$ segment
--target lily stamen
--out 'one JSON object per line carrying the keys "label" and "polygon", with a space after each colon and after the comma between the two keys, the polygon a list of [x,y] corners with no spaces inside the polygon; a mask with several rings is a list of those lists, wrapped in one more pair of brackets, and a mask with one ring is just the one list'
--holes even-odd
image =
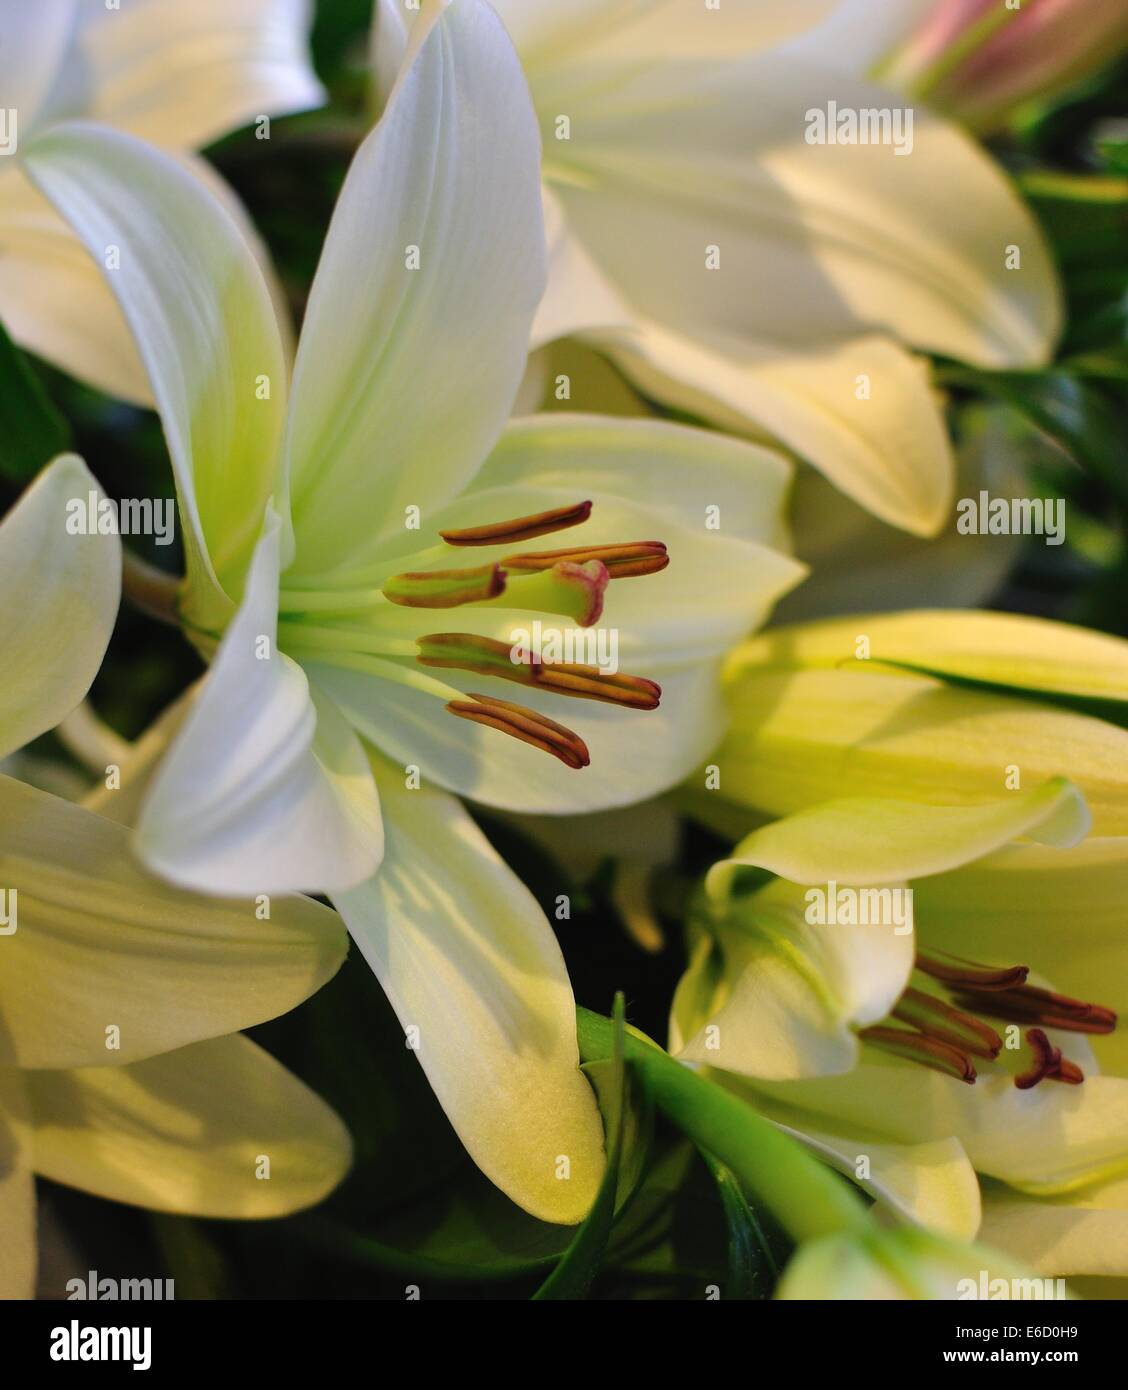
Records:
{"label": "lily stamen", "polygon": [[1060,1049],[1054,1047],[1041,1029],[1030,1029],[1026,1034],[1026,1040],[1034,1055],[1032,1068],[1015,1077],[1015,1085],[1020,1089],[1029,1089],[1045,1079],[1056,1079],[1071,1084],[1079,1084],[1084,1078],[1080,1068],[1062,1057]]}
{"label": "lily stamen", "polygon": [[444,707],[452,714],[493,728],[554,756],[571,768],[578,769],[589,766],[590,756],[583,740],[571,730],[524,706],[472,692],[467,700],[451,701]]}
{"label": "lily stamen", "polygon": [[506,588],[506,574],[499,564],[493,563],[475,568],[412,572],[395,575],[388,579],[382,589],[384,596],[392,602],[403,606],[425,608],[448,608],[493,599],[504,593]]}
{"label": "lily stamen", "polygon": [[451,546],[479,546],[515,543],[579,525],[589,519],[593,504],[589,499],[571,506],[553,509],[529,516],[515,518],[476,527],[439,531],[442,540]]}
{"label": "lily stamen", "polygon": [[669,557],[666,545],[659,541],[640,542],[563,548],[555,550],[519,553],[505,557],[501,562],[506,569],[541,570],[549,568],[562,561],[581,563],[592,561],[602,562],[612,579],[647,575],[659,572],[669,565]]}
{"label": "lily stamen", "polygon": [[1063,1031],[1105,1035],[1115,1030],[1117,1014],[1107,1007],[1074,999],[1037,987],[1025,985],[1019,988],[994,992],[987,998],[973,1001],[966,998],[959,1001],[993,1017],[1015,1022],[1029,1022]]}
{"label": "lily stamen", "polygon": [[977,1072],[969,1057],[962,1051],[948,1042],[913,1031],[879,1026],[862,1029],[858,1036],[880,1049],[922,1064],[968,1084],[975,1084]]}
{"label": "lily stamen", "polygon": [[597,666],[575,663],[545,664],[537,660],[514,660],[512,646],[498,640],[467,633],[438,633],[417,639],[420,664],[431,667],[467,670],[574,697],[592,699],[642,710],[658,708],[662,689],[652,680],[620,673],[609,674]]}
{"label": "lily stamen", "polygon": [[1002,1040],[994,1030],[977,1019],[928,994],[909,988],[904,993],[893,1011],[893,1017],[909,1024],[927,1036],[946,1042],[963,1051],[988,1060],[997,1059],[1002,1047]]}
{"label": "lily stamen", "polygon": [[951,956],[951,963],[917,953],[915,964],[917,969],[949,986],[963,990],[989,991],[1006,990],[1023,984],[1029,973],[1029,968],[1021,965],[1003,968],[990,967]]}

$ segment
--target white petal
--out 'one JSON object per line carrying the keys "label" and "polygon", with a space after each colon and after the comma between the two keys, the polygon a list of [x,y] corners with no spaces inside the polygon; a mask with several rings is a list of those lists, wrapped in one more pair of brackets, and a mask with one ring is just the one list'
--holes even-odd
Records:
{"label": "white petal", "polygon": [[0,525],[0,647],[4,662],[4,679],[0,689],[0,757],[8,754],[59,723],[83,698],[97,673],[114,626],[120,595],[121,548],[118,536],[69,532],[70,503],[77,503],[85,527],[90,494],[101,500],[98,484],[77,455],[62,455],[48,465]]}
{"label": "white petal", "polygon": [[333,897],[358,946],[380,980],[405,1030],[413,1029],[417,1055],[444,1110],[476,1164],[514,1201],[543,1220],[573,1224],[587,1214],[604,1170],[602,1128],[593,1092],[579,1070],[573,997],[559,948],[541,909],[454,799],[428,789],[405,790],[399,769],[378,764],[381,792],[387,811],[387,853],[379,874],[368,883]]}
{"label": "white petal", "polygon": [[102,123],[123,129],[159,146],[177,150],[197,149],[262,115],[278,116],[320,105],[326,96],[313,72],[308,51],[311,8],[308,0],[191,0],[130,0],[118,10],[89,4],[79,46],[90,91],[89,117]]}
{"label": "white petal", "polygon": [[[16,112],[16,142],[31,135],[33,123],[48,99],[61,69],[73,36],[77,0],[40,0],[34,5],[5,6],[3,43],[0,47],[0,84],[5,108]],[[16,152],[5,149],[5,156]]]}
{"label": "white petal", "polygon": [[34,1158],[37,1172],[50,1179],[117,1201],[162,1211],[207,1217],[253,1219],[283,1216],[321,1201],[343,1177],[351,1161],[351,1141],[338,1116],[300,1081],[246,1037],[228,1035],[124,1067],[26,1073],[34,1120]]}
{"label": "white petal", "polygon": [[[636,311],[672,330],[709,340],[718,336],[803,349],[882,329],[917,347],[989,366],[1034,365],[1047,360],[1060,326],[1061,306],[1055,271],[1041,234],[1026,206],[984,152],[957,128],[915,106],[910,153],[904,127],[902,143],[819,143],[810,115],[834,101],[841,110],[904,111],[898,94],[775,51],[745,59],[628,66],[588,63],[581,88],[569,94],[571,139],[554,143],[555,186],[572,227],[605,274]],[[709,269],[708,247],[718,247],[719,268]]]}
{"label": "white petal", "polygon": [[1128,1178],[1123,1177],[1089,1186],[1059,1198],[1034,1198],[994,1184],[985,1193],[982,1234],[985,1241],[1025,1261],[1042,1276],[1088,1275],[1122,1277],[1128,1274]]}
{"label": "white petal", "polygon": [[474,473],[500,433],[522,377],[531,320],[544,286],[545,264],[536,122],[517,58],[497,18],[481,0],[462,0],[446,9],[432,5],[413,31],[410,50],[382,119],[358,151],[336,207],[308,304],[296,363],[289,440],[298,571],[313,574],[365,559],[384,535],[403,535],[406,506],[428,509],[447,500]]}
{"label": "white petal", "polygon": [[4,969],[0,974],[0,1065],[59,1067],[127,1062],[267,1020],[294,1007],[332,977],[344,957],[345,939],[338,918],[307,899],[273,899],[266,919],[255,900],[206,901],[144,874],[130,853],[128,830],[83,808],[5,777],[0,779],[0,880],[15,894],[14,933],[0,937]]}
{"label": "white petal", "polygon": [[284,509],[284,487],[276,476],[286,396],[286,372],[282,344],[269,293],[252,251],[231,218],[205,188],[176,161],[130,137],[90,125],[58,125],[34,143],[24,157],[32,177],[74,227],[101,266],[116,247],[121,265],[105,275],[123,308],[148,372],[163,424],[177,482],[188,567],[187,620],[209,631],[221,630],[240,594],[268,497],[275,491]]}
{"label": "white petal", "polygon": [[244,603],[228,629],[209,674],[147,796],[138,821],[137,850],[149,867],[173,882],[208,893],[249,894],[295,891],[321,892],[362,882],[379,865],[382,848],[379,800],[361,746],[330,703],[312,691],[303,669],[276,648],[280,527],[272,512],[248,578]]}

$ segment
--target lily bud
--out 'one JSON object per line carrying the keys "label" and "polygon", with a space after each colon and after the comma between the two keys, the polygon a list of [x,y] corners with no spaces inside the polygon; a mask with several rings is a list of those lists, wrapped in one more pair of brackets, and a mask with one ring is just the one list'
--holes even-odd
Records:
{"label": "lily bud", "polygon": [[1128,41],[1128,11],[1113,0],[946,0],[935,5],[914,33],[883,65],[882,75],[977,130],[993,130],[1007,123],[1019,107],[1033,99],[1043,99],[1110,62]]}

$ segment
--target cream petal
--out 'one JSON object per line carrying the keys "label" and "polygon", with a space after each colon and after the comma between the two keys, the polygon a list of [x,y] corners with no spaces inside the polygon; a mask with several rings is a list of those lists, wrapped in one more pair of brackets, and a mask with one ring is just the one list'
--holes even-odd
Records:
{"label": "cream petal", "polygon": [[89,5],[78,42],[90,96],[88,117],[172,150],[196,149],[261,116],[279,116],[321,105],[327,98],[313,71],[307,44],[312,15],[309,0],[195,0],[187,6],[175,0],[131,0],[118,10]]}
{"label": "cream petal", "polygon": [[83,698],[97,673],[114,626],[120,595],[121,549],[118,535],[86,534],[91,496],[95,506],[102,498],[98,484],[80,458],[72,454],[59,456],[45,469],[0,524],[0,647],[4,662],[4,680],[0,690],[0,758],[58,724]]}
{"label": "cream petal", "polygon": [[4,1252],[0,1262],[0,1300],[29,1299],[34,1298],[37,1264],[36,1196],[35,1192],[30,1115],[23,1079],[19,1070],[0,1065],[0,1248]]}
{"label": "cream petal", "polygon": [[15,931],[0,938],[0,1017],[0,1064],[30,1067],[68,1067],[127,1062],[264,1021],[293,1008],[333,976],[344,957],[346,940],[336,915],[307,899],[205,901],[144,874],[134,863],[126,828],[82,808],[8,778],[0,778],[0,880],[14,897]]}
{"label": "cream petal", "polygon": [[33,1114],[35,1171],[52,1180],[113,1200],[166,1212],[216,1218],[256,1219],[283,1216],[320,1202],[337,1184],[350,1166],[352,1151],[347,1130],[332,1109],[256,1044],[238,1035],[217,1038],[127,1066],[27,1072],[27,1087]]}
{"label": "cream petal", "polygon": [[559,947],[539,905],[498,856],[456,800],[426,787],[406,790],[401,772],[381,761],[376,765],[387,818],[387,852],[379,873],[365,885],[332,896],[355,941],[384,988],[447,1115],[476,1164],[515,1202],[543,1220],[571,1224],[583,1219],[595,1196],[604,1167],[602,1127],[594,1095],[579,1069],[574,1000]]}

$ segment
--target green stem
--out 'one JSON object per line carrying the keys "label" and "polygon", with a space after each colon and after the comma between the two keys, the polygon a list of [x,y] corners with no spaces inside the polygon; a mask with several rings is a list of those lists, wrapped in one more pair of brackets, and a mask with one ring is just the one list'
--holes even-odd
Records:
{"label": "green stem", "polygon": [[178,607],[181,579],[152,565],[124,546],[122,552],[122,592],[136,608],[157,620],[173,626],[180,626]]}
{"label": "green stem", "polygon": [[[625,1041],[627,1061],[637,1069],[655,1103],[676,1125],[726,1166],[771,1209],[797,1243],[857,1227],[867,1206],[845,1182],[747,1104],[669,1056],[641,1034],[628,1027]],[[585,1063],[611,1057],[615,1030],[611,1020],[580,1007],[577,1012],[580,1053]]]}

